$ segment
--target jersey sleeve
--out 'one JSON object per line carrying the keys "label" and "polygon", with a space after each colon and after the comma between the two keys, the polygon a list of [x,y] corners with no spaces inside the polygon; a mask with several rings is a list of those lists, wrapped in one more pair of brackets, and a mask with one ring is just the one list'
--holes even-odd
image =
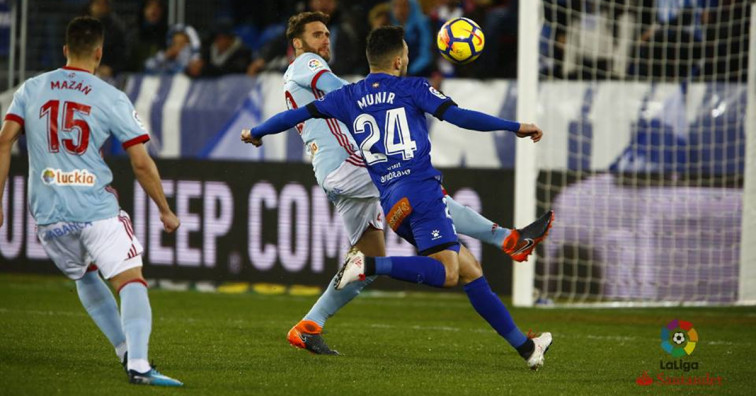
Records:
{"label": "jersey sleeve", "polygon": [[149,133],[139,118],[132,104],[126,95],[121,92],[112,109],[112,113],[110,117],[110,130],[117,139],[121,142],[124,149],[140,143],[144,143],[150,140]]}
{"label": "jersey sleeve", "polygon": [[456,105],[454,101],[430,85],[425,79],[419,78],[415,78],[411,80],[412,87],[411,85],[412,98],[415,104],[424,111],[439,119],[443,119],[444,112],[451,106]]}
{"label": "jersey sleeve", "polygon": [[311,89],[315,89],[318,81],[323,74],[331,72],[330,68],[323,58],[316,54],[310,53],[304,53],[295,61],[296,63],[292,77],[292,80],[297,84],[304,87],[310,87]]}
{"label": "jersey sleeve", "polygon": [[26,103],[26,97],[25,92],[26,84],[22,84],[22,85],[14,94],[12,102],[5,115],[3,120],[9,120],[14,121],[20,124],[23,129],[24,125],[24,118]]}
{"label": "jersey sleeve", "polygon": [[334,118],[346,124],[350,124],[347,119],[347,115],[345,109],[348,107],[343,104],[344,90],[344,87],[335,91],[333,91],[306,106],[312,118]]}

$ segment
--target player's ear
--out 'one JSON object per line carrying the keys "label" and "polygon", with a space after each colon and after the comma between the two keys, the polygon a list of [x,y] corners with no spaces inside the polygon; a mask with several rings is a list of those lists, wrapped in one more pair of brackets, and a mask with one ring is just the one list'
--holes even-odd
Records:
{"label": "player's ear", "polygon": [[292,41],[292,45],[294,48],[295,49],[302,49],[302,40],[299,38],[294,38]]}
{"label": "player's ear", "polygon": [[97,48],[96,46],[94,53],[95,59],[98,63],[101,61],[103,54],[103,48],[102,46],[98,46]]}
{"label": "player's ear", "polygon": [[64,44],[63,49],[63,54],[66,59],[68,58],[68,50],[67,45]]}

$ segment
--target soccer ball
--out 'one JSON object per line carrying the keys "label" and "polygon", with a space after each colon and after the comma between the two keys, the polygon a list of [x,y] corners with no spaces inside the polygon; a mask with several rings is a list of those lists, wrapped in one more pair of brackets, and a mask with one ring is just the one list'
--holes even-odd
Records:
{"label": "soccer ball", "polygon": [[467,18],[460,17],[447,21],[440,29],[437,35],[437,46],[442,56],[453,63],[459,64],[463,64],[471,62],[478,58],[484,47],[485,39],[482,30],[478,24]]}
{"label": "soccer ball", "polygon": [[681,343],[685,342],[685,336],[682,332],[678,332],[673,335],[673,342],[678,345],[683,344]]}

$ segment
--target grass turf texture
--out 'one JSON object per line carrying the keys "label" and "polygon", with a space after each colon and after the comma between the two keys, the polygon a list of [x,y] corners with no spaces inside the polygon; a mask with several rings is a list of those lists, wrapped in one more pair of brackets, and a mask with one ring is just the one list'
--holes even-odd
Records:
{"label": "grass turf texture", "polygon": [[[473,311],[463,294],[415,293],[403,298],[360,296],[328,322],[326,338],[330,346],[344,354],[337,357],[316,356],[290,347],[285,338],[288,329],[309,309],[316,297],[271,296],[150,290],[154,321],[149,354],[161,372],[186,382],[183,389],[148,388],[130,385],[110,345],[85,312],[77,299],[74,282],[58,277],[0,274],[0,395],[95,394],[166,394],[353,395],[357,394],[402,395],[567,394],[710,393],[748,394],[754,380],[756,309],[751,307],[644,309],[515,309],[512,314],[523,330],[552,331],[555,340],[542,371],[530,372],[521,358]],[[676,318],[692,321],[701,339],[692,355],[682,361],[698,363],[700,369],[689,371],[659,369],[660,361],[675,361],[659,348],[661,326]],[[663,370],[668,376],[705,376],[707,372],[724,378],[723,385],[716,387],[637,385],[634,380],[646,370],[654,377]]]}

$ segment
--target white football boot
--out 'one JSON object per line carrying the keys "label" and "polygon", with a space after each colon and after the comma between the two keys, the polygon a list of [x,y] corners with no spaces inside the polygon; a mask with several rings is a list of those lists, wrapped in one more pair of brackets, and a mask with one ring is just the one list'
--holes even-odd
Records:
{"label": "white football boot", "polygon": [[335,285],[336,290],[340,290],[350,283],[357,281],[362,281],[366,279],[365,270],[365,255],[356,248],[352,248],[347,255],[343,265],[336,276]]}
{"label": "white football boot", "polygon": [[529,368],[533,370],[537,370],[544,365],[544,356],[552,343],[552,335],[548,332],[544,332],[539,336],[531,339],[535,346],[533,351],[531,355],[527,360],[527,364]]}

